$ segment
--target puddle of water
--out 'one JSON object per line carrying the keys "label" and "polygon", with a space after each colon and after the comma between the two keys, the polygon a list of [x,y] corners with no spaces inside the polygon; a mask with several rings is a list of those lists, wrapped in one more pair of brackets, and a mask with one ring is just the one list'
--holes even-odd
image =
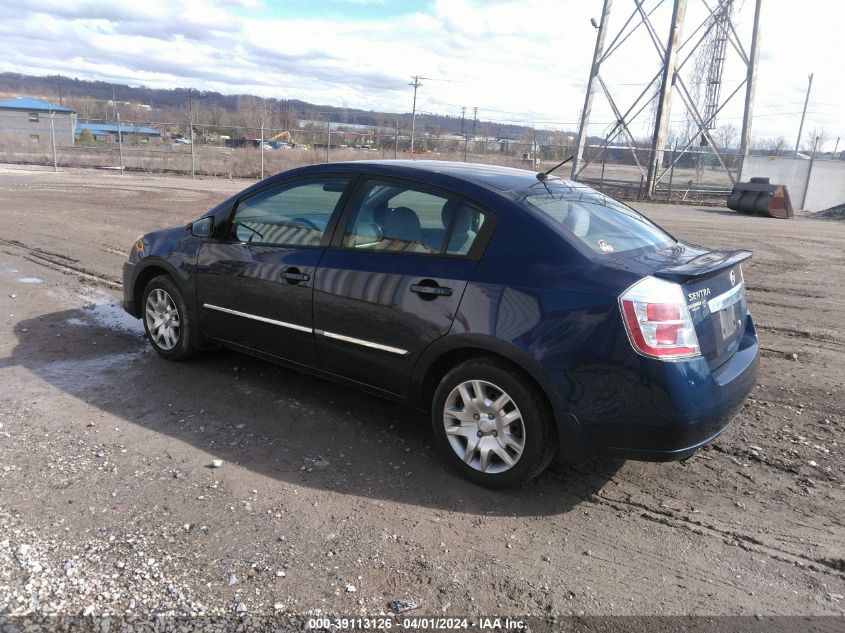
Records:
{"label": "puddle of water", "polygon": [[19,278],[17,281],[21,283],[34,284],[42,283],[43,281],[42,279],[35,277],[22,277],[24,278]]}

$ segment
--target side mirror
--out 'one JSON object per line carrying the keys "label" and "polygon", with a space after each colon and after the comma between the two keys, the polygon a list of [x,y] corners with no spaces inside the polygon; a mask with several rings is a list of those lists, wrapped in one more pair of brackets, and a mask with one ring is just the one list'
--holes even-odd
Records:
{"label": "side mirror", "polygon": [[198,237],[210,237],[212,233],[214,225],[214,220],[213,216],[209,216],[197,220],[192,223],[189,228],[192,235]]}

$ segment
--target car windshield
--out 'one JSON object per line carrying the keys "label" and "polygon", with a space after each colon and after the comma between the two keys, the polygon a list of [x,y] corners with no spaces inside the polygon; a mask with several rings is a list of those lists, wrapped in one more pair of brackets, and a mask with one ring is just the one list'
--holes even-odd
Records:
{"label": "car windshield", "polygon": [[544,183],[539,181],[528,188],[509,192],[519,201],[547,215],[565,227],[568,232],[595,252],[604,255],[642,249],[659,249],[677,244],[673,238],[645,217],[626,205],[589,188],[558,179],[550,179]]}

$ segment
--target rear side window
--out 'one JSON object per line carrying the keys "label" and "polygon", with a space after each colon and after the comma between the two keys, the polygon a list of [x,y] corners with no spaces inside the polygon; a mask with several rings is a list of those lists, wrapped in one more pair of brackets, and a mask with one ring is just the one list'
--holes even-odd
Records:
{"label": "rear side window", "polygon": [[540,182],[526,189],[512,192],[517,199],[532,208],[540,211],[558,222],[572,235],[595,252],[604,255],[640,249],[660,249],[673,245],[677,242],[662,229],[630,207],[587,187],[573,185],[564,181],[549,180],[546,187]]}
{"label": "rear side window", "polygon": [[343,246],[350,248],[433,255],[468,255],[484,222],[483,212],[463,202],[459,198],[430,192],[401,184],[375,181],[370,181],[365,184],[363,193],[349,220],[343,239]]}
{"label": "rear side window", "polygon": [[291,246],[318,246],[331,217],[349,183],[349,178],[322,178],[313,180],[294,182],[267,189],[241,201],[236,208],[232,223],[232,230],[236,239],[243,242]]}

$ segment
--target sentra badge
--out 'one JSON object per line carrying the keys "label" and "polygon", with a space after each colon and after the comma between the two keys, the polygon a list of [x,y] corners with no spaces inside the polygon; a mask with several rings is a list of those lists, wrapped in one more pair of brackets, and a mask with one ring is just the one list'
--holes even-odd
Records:
{"label": "sentra badge", "polygon": [[693,292],[688,293],[688,297],[689,301],[694,301],[706,298],[706,297],[710,296],[711,292],[710,288],[705,288],[700,290]]}

